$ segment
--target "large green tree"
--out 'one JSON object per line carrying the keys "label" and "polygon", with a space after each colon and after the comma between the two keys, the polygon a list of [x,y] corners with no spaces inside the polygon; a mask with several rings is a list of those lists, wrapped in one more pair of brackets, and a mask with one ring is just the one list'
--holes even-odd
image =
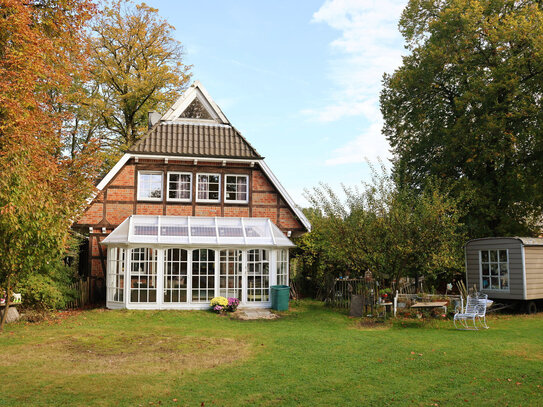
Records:
{"label": "large green tree", "polygon": [[83,139],[89,129],[97,132],[101,129],[93,127],[98,114],[105,131],[102,138],[107,145],[122,150],[132,144],[147,131],[147,113],[154,110],[162,112],[175,101],[190,79],[190,66],[183,64],[183,46],[173,36],[174,27],[158,14],[158,10],[143,3],[135,4],[128,0],[116,0],[111,5],[104,8],[93,22],[91,44],[91,83],[85,87],[87,109],[81,113],[84,118]]}
{"label": "large green tree", "polygon": [[395,172],[398,182],[416,189],[422,188],[431,177],[439,177],[443,185],[462,201],[467,210],[464,219],[471,237],[535,233],[543,210],[543,98],[543,7],[540,1],[482,0],[411,0],[403,13],[399,26],[410,54],[403,58],[403,63],[393,74],[384,76],[384,88],[381,95],[381,107],[385,122],[384,131],[393,149]]}

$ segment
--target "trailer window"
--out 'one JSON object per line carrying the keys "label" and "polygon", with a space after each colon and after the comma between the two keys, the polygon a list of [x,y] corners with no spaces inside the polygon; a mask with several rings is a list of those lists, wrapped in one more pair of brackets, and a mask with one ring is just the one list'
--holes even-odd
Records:
{"label": "trailer window", "polygon": [[480,251],[480,266],[482,282],[481,283],[482,289],[491,290],[509,290],[509,266],[508,251],[504,249],[497,250],[484,250]]}

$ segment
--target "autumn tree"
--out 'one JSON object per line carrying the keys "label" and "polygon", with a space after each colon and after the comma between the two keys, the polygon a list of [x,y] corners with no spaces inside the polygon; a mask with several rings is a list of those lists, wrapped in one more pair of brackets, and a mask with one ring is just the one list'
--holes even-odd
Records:
{"label": "autumn tree", "polygon": [[92,107],[93,112],[99,114],[103,124],[110,134],[109,142],[121,150],[131,145],[144,134],[147,128],[147,115],[149,111],[164,111],[177,98],[190,79],[190,66],[183,64],[183,47],[173,36],[174,27],[158,15],[158,10],[143,3],[136,5],[128,0],[117,0],[110,7],[106,7],[92,24],[92,86],[95,86]]}
{"label": "autumn tree", "polygon": [[393,149],[395,173],[399,182],[415,189],[424,188],[428,179],[439,178],[444,188],[461,201],[466,210],[463,220],[468,225],[470,237],[535,234],[543,211],[543,105],[543,5],[540,1],[483,0],[411,0],[402,15],[399,25],[410,53],[403,58],[403,63],[393,74],[385,75],[380,107],[385,121],[384,132]]}
{"label": "autumn tree", "polygon": [[87,154],[77,154],[72,158],[64,156],[62,141],[65,123],[70,120],[65,109],[58,109],[72,89],[74,77],[84,77],[85,59],[83,31],[86,22],[91,18],[94,8],[92,2],[83,0],[39,1],[0,0],[0,175],[0,278],[0,287],[7,299],[0,325],[1,331],[5,322],[13,287],[21,276],[35,272],[63,252],[72,221],[84,207],[85,200],[93,190],[93,179],[98,165],[94,158],[92,143],[85,150]]}

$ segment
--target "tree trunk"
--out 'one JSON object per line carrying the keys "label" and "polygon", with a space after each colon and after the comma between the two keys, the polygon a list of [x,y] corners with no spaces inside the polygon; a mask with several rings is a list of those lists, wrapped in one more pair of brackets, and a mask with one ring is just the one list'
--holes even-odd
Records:
{"label": "tree trunk", "polygon": [[10,277],[8,274],[7,278],[6,297],[4,310],[2,316],[0,323],[0,334],[1,332],[2,334],[5,323],[6,322],[9,309],[9,304],[11,296]]}

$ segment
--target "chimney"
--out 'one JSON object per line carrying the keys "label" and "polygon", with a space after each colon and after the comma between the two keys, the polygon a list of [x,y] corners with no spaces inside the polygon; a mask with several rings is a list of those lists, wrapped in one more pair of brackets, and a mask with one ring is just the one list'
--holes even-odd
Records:
{"label": "chimney", "polygon": [[148,112],[148,129],[150,129],[161,119],[162,115],[159,113],[157,112],[152,111]]}

